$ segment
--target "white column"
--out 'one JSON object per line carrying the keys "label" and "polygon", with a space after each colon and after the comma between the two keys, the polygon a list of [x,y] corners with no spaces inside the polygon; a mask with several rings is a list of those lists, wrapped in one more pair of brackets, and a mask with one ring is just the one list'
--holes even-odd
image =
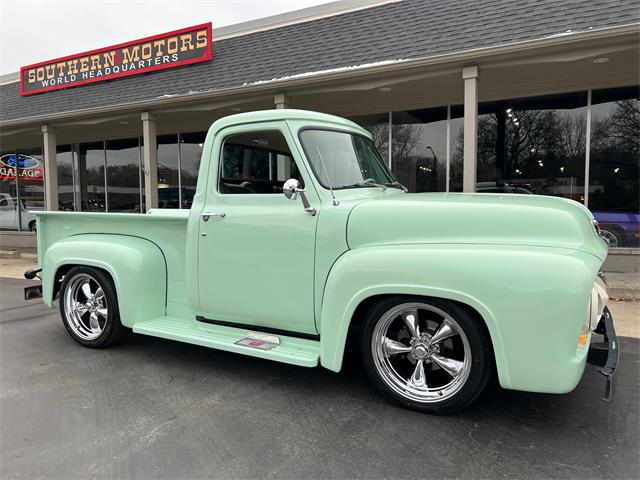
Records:
{"label": "white column", "polygon": [[58,187],[57,174],[56,151],[56,137],[55,130],[48,125],[44,125],[40,128],[43,134],[43,146],[45,178],[45,209],[51,211],[57,211],[59,207],[58,204]]}
{"label": "white column", "polygon": [[462,77],[464,81],[464,148],[463,181],[463,192],[475,192],[477,176],[477,152],[478,96],[478,85],[479,71],[477,66],[463,68]]}
{"label": "white column", "polygon": [[274,97],[274,103],[276,107],[276,109],[283,109],[290,108],[290,101],[289,97],[285,94],[276,94]]}
{"label": "white column", "polygon": [[158,208],[157,164],[157,150],[156,127],[156,121],[155,116],[148,112],[142,112],[141,117],[143,125],[143,152],[145,187],[145,206],[147,211],[152,208]]}

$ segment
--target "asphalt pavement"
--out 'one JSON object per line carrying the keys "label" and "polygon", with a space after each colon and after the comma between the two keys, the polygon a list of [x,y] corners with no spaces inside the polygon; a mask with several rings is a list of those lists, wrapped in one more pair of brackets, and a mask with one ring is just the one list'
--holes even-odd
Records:
{"label": "asphalt pavement", "polygon": [[438,417],[405,410],[385,401],[369,383],[356,356],[350,358],[343,372],[336,374],[320,368],[309,369],[133,334],[123,345],[103,350],[81,348],[66,333],[56,310],[50,310],[38,300],[23,302],[21,288],[34,282],[0,278],[0,478],[121,479],[210,478],[633,478],[639,477],[640,427],[639,418],[640,340],[621,336],[621,366],[616,374],[617,389],[612,403],[600,400],[605,382],[590,366],[578,388],[568,395],[547,395],[491,389],[470,407],[457,415]]}

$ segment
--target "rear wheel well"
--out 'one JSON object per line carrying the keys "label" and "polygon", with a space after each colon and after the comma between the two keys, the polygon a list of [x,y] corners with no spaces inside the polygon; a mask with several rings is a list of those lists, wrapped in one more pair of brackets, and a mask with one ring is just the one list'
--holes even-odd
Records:
{"label": "rear wheel well", "polygon": [[75,267],[90,267],[103,272],[111,278],[115,286],[115,282],[110,272],[104,269],[97,267],[88,265],[78,264],[69,264],[60,266],[56,272],[54,277],[53,294],[52,298],[56,299],[59,294],[62,283],[65,276],[69,270]]}
{"label": "rear wheel well", "polygon": [[[401,298],[408,296],[403,294],[386,294],[382,295],[377,295],[364,299],[357,307],[352,316],[348,331],[347,339],[345,349],[359,348],[359,337],[361,329],[367,314],[374,305],[383,300],[393,297]],[[489,339],[491,339],[490,333],[483,317],[476,309],[465,303],[445,298],[437,297],[421,296],[425,301],[434,300],[450,303],[464,309],[475,318],[485,331]],[[491,340],[491,351],[493,359],[493,368],[496,369],[495,358],[495,353],[493,343]],[[416,297],[416,295],[411,295],[411,297]]]}

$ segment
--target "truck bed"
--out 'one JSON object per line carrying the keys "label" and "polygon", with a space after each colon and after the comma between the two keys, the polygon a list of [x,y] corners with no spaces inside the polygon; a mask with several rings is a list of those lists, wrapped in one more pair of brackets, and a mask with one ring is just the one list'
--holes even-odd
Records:
{"label": "truck bed", "polygon": [[157,245],[165,257],[167,266],[167,314],[189,316],[190,310],[186,305],[185,282],[185,263],[187,223],[189,210],[167,209],[154,209],[145,214],[70,212],[34,212],[38,219],[37,245],[38,249],[38,263],[42,265],[46,250],[57,241],[72,236],[90,234],[107,234],[133,236],[148,240]]}

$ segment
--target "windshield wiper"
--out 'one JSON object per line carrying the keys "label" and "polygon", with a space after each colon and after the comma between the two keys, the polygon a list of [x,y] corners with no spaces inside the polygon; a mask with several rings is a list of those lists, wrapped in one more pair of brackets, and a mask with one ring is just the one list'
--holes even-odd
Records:
{"label": "windshield wiper", "polygon": [[389,187],[386,185],[377,183],[369,181],[363,181],[355,183],[344,185],[340,188],[357,188],[378,187],[383,188],[383,190],[385,190]]}
{"label": "windshield wiper", "polygon": [[407,187],[404,186],[404,185],[397,181],[392,182],[386,183],[383,185],[394,188],[398,188],[406,192],[408,191]]}

